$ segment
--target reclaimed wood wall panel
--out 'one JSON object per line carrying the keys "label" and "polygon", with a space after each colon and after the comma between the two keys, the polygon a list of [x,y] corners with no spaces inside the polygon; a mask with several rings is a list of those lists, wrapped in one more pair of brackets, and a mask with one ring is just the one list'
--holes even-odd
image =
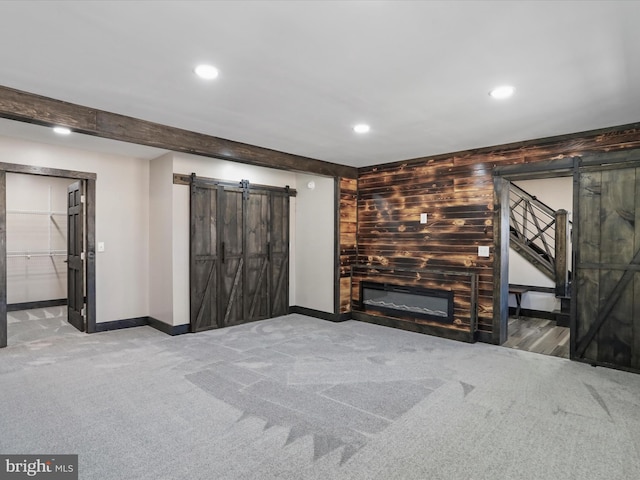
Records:
{"label": "reclaimed wood wall panel", "polygon": [[[479,298],[485,301],[479,303],[479,320],[492,318],[492,284],[490,278],[493,266],[491,258],[478,258],[477,250],[478,245],[491,245],[493,238],[493,179],[486,164],[471,164],[467,167],[456,166],[456,158],[451,158],[439,164],[415,165],[402,165],[394,170],[373,168],[361,172],[359,180],[358,226],[358,263],[372,267],[399,268],[420,271],[431,269],[466,272],[471,270],[478,274],[485,273],[479,276]],[[471,283],[454,283],[455,301],[455,324],[446,328],[470,328]],[[443,284],[426,279],[423,273],[412,279],[412,285],[430,288],[443,288]],[[381,281],[378,275],[366,274],[354,280],[354,302],[359,303],[359,281],[366,278],[375,281]],[[390,283],[406,284],[407,278],[395,278],[392,273],[383,277]],[[427,213],[427,224],[420,224],[420,213]]]}
{"label": "reclaimed wood wall panel", "polygon": [[[477,330],[488,335],[493,334],[494,316],[494,196],[493,167],[562,159],[589,153],[638,148],[640,144],[640,124],[629,126],[507,145],[361,168],[358,175],[357,229],[357,250],[356,265],[366,266],[369,270],[355,270],[352,285],[352,306],[355,310],[359,304],[359,282],[363,280],[378,281],[429,287],[429,283],[416,272],[432,269],[476,273],[478,279]],[[470,294],[470,286],[459,284],[455,293],[460,302],[456,308],[462,309]],[[477,257],[478,246],[490,246],[490,258]],[[458,324],[444,328],[465,328],[470,321],[457,316]],[[420,224],[420,213],[428,213],[427,224]],[[415,271],[413,278],[393,269]],[[384,274],[376,273],[376,266],[392,271]]]}
{"label": "reclaimed wood wall panel", "polygon": [[351,266],[356,263],[357,255],[357,179],[340,178],[339,185],[340,192],[339,219],[340,262],[339,281],[339,313],[346,313],[351,311]]}

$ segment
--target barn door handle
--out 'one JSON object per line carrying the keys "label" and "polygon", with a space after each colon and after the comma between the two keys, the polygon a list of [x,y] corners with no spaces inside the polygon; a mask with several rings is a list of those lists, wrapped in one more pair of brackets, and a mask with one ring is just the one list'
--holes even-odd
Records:
{"label": "barn door handle", "polygon": [[225,244],[226,243],[222,242],[221,247],[221,262],[224,263],[225,263]]}
{"label": "barn door handle", "polygon": [[270,262],[271,260],[271,244],[269,241],[267,244],[267,261]]}

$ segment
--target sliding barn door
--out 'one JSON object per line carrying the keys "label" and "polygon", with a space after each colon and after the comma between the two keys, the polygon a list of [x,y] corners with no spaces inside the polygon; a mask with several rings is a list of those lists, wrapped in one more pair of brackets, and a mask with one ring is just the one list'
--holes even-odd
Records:
{"label": "sliding barn door", "polygon": [[191,300],[191,331],[198,331],[240,324],[250,321],[288,314],[289,210],[289,194],[285,192],[245,188],[228,187],[192,181],[191,194]]}
{"label": "sliding barn door", "polygon": [[191,308],[190,317],[191,330],[195,332],[218,327],[218,264],[219,260],[217,235],[218,189],[192,184],[191,189],[190,277],[190,300]]}
{"label": "sliding barn door", "polygon": [[270,254],[269,256],[271,265],[269,294],[271,299],[271,316],[274,317],[284,315],[288,313],[289,303],[289,291],[288,287],[289,271],[289,196],[283,193],[273,192],[270,197],[271,212],[270,233]]}
{"label": "sliding barn door", "polygon": [[270,264],[269,252],[270,248],[269,239],[269,229],[270,215],[269,194],[265,192],[251,192],[246,202],[245,221],[246,263],[246,275],[245,320],[256,320],[270,317],[269,278]]}
{"label": "sliding barn door", "polygon": [[220,293],[221,321],[220,326],[229,326],[243,323],[244,319],[243,303],[244,293],[244,270],[245,258],[243,234],[243,191],[238,189],[222,189],[221,194],[219,232],[221,244]]}
{"label": "sliding barn door", "polygon": [[572,357],[596,363],[640,370],[640,168],[634,165],[623,167],[583,167],[577,175],[578,186],[577,209],[577,239],[576,258],[577,262],[576,283],[576,307],[575,328],[572,334]]}

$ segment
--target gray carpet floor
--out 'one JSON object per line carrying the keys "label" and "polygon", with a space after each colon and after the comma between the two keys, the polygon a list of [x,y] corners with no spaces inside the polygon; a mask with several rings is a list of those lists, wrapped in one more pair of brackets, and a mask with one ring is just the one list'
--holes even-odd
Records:
{"label": "gray carpet floor", "polygon": [[640,375],[585,365],[559,358],[483,344],[471,345],[354,321],[333,323],[298,315],[292,315],[216,331],[169,337],[147,326],[91,335],[71,334],[18,342],[0,351],[0,453],[78,453],[81,479],[109,480],[206,479],[448,479],[640,479]]}
{"label": "gray carpet floor", "polygon": [[7,312],[7,318],[8,344],[13,345],[24,344],[28,343],[43,344],[49,341],[53,341],[60,340],[61,337],[75,337],[84,335],[67,322],[67,306],[55,306],[44,308]]}

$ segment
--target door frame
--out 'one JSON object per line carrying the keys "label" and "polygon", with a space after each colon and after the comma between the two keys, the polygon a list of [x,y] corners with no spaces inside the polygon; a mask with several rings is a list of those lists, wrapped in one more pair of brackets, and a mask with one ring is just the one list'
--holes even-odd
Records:
{"label": "door frame", "polygon": [[[507,340],[509,312],[508,308],[509,286],[508,278],[509,264],[510,220],[509,211],[509,186],[512,181],[552,178],[559,177],[574,177],[573,205],[576,205],[577,192],[575,188],[575,167],[580,161],[581,157],[568,157],[562,159],[495,167],[493,171],[494,181],[494,210],[493,225],[494,229],[493,300],[493,318],[491,343],[500,345]],[[571,291],[571,304],[573,308],[577,289],[574,284]],[[574,332],[574,312],[572,307],[570,331]],[[577,212],[574,208],[574,225],[577,221]],[[571,253],[575,257],[575,250]]]}
{"label": "door frame", "polygon": [[0,348],[7,347],[7,298],[6,289],[7,285],[6,205],[6,173],[12,173],[67,178],[71,180],[83,180],[85,185],[85,214],[86,218],[85,241],[86,313],[86,333],[94,333],[96,329],[96,300],[95,229],[95,213],[96,183],[97,175],[93,173],[0,162]]}

